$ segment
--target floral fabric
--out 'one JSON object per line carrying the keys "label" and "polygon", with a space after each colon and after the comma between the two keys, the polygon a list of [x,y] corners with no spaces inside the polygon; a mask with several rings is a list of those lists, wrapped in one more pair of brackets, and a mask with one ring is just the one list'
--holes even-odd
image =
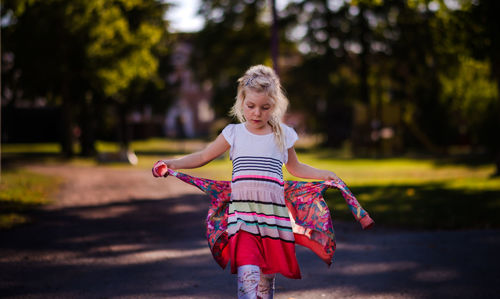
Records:
{"label": "floral fabric", "polygon": [[[326,190],[330,188],[336,188],[341,192],[355,219],[362,224],[363,228],[371,226],[373,222],[366,211],[362,207],[343,181],[319,181],[313,182],[285,181],[285,201],[292,218],[292,225],[296,243],[310,249],[329,265],[332,263],[336,244],[334,230],[329,209],[323,197]],[[168,173],[198,188],[207,194],[211,200],[206,220],[207,226],[207,238],[209,246],[214,258],[221,267],[225,268],[229,260],[227,225],[227,211],[230,203],[231,187],[231,181],[218,181],[195,177],[168,169]]]}

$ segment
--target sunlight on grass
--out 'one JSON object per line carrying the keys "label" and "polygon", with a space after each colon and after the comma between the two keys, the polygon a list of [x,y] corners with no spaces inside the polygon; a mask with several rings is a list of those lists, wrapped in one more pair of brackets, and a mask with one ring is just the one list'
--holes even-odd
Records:
{"label": "sunlight on grass", "polygon": [[[327,159],[313,153],[299,153],[299,159],[303,162],[315,167],[334,171],[346,182],[361,204],[375,220],[379,226],[384,226],[419,229],[437,229],[494,228],[500,227],[500,218],[496,217],[500,208],[500,178],[493,179],[488,176],[494,171],[493,165],[484,165],[474,166],[458,164],[446,164],[434,159],[414,159],[404,158],[382,159]],[[232,167],[229,158],[225,156],[197,169],[182,170],[182,172],[197,176],[219,180],[230,180]],[[334,220],[353,221],[353,217],[340,193],[336,190],[327,190],[325,198],[331,209]],[[157,160],[165,157],[140,156],[140,167],[149,168]],[[285,180],[304,180],[291,176],[284,167]]]}
{"label": "sunlight on grass", "polygon": [[487,179],[494,169],[493,165],[486,165],[472,168],[465,166],[455,165],[437,166],[434,160],[422,160],[402,158],[388,159],[348,159],[344,160],[332,159],[319,159],[312,154],[303,154],[299,157],[302,162],[316,167],[330,170],[334,172],[350,185],[381,184],[405,184],[410,183],[415,184],[454,179]]}
{"label": "sunlight on grass", "polygon": [[[489,178],[494,170],[493,164],[479,163],[455,163],[438,159],[393,158],[387,159],[355,159],[341,152],[324,149],[312,151],[300,149],[298,155],[300,161],[318,168],[332,170],[344,180],[363,206],[372,216],[380,226],[433,229],[488,228],[500,228],[500,218],[496,217],[500,210],[500,178]],[[131,147],[139,157],[139,163],[134,166],[123,163],[98,164],[94,158],[78,158],[67,161],[52,156],[36,159],[37,163],[68,163],[74,166],[96,166],[120,168],[124,170],[137,170],[148,172],[157,160],[179,157],[201,149],[207,144],[202,140],[176,140],[156,138],[143,141],[133,141]],[[217,180],[230,180],[232,167],[227,154],[200,168],[181,170],[187,174]],[[328,190],[325,197],[332,210],[335,220],[353,221],[352,216],[339,192],[335,190]],[[40,144],[38,145],[11,145],[2,147],[2,153],[31,152],[44,154],[59,150],[56,144]],[[120,149],[117,144],[112,142],[96,142],[97,149],[101,152],[116,152]],[[22,221],[15,215],[16,211],[10,211],[10,215],[3,213],[4,217],[10,217],[10,222]],[[291,176],[284,167],[285,180],[304,180]],[[26,186],[20,189],[37,189]],[[19,194],[10,196],[20,198]]]}
{"label": "sunlight on grass", "polygon": [[17,213],[0,213],[0,229],[9,229],[22,224],[29,222],[28,216]]}
{"label": "sunlight on grass", "polygon": [[203,149],[207,145],[206,141],[199,139],[180,140],[161,138],[153,138],[148,140],[138,141],[134,141],[131,145],[131,149],[139,153],[144,152],[167,152],[188,153]]}
{"label": "sunlight on grass", "polygon": [[37,143],[33,144],[2,144],[2,154],[25,153],[56,153],[54,154],[60,153],[61,149],[59,144],[55,143]]}
{"label": "sunlight on grass", "polygon": [[2,176],[0,184],[0,229],[9,228],[28,221],[27,212],[31,209],[38,206],[50,203],[53,195],[58,189],[63,180],[55,177],[51,177],[20,170],[21,171],[2,171]]}
{"label": "sunlight on grass", "polygon": [[95,144],[95,145],[97,152],[118,152],[120,149],[120,147],[118,143],[114,142],[101,141],[97,141]]}

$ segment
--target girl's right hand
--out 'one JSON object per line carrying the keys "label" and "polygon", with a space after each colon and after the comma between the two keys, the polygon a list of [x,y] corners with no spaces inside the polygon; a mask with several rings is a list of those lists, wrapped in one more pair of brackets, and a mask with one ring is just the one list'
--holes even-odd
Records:
{"label": "girl's right hand", "polygon": [[164,177],[168,176],[168,167],[166,163],[164,161],[160,160],[161,161],[158,161],[154,164],[152,169],[152,173],[154,177]]}
{"label": "girl's right hand", "polygon": [[337,183],[339,183],[343,181],[333,172],[327,170],[323,170],[322,179],[326,181],[327,180],[332,180]]}

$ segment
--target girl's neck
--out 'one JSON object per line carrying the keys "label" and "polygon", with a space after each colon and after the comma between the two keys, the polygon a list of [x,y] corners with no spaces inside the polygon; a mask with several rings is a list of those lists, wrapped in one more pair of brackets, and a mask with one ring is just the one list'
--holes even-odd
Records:
{"label": "girl's neck", "polygon": [[248,122],[243,123],[243,124],[247,130],[248,131],[253,134],[258,135],[267,135],[273,133],[272,127],[267,123],[264,126],[260,127],[255,127],[248,124]]}

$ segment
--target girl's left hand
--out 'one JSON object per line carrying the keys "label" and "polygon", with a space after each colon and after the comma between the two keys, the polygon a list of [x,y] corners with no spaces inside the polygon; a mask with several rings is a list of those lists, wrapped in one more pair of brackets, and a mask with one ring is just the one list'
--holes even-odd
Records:
{"label": "girl's left hand", "polygon": [[152,173],[154,177],[164,177],[168,176],[168,167],[166,163],[164,161],[160,160],[155,163],[152,169]]}
{"label": "girl's left hand", "polygon": [[332,180],[338,183],[341,182],[340,178],[334,173],[330,171],[324,170],[323,180]]}

